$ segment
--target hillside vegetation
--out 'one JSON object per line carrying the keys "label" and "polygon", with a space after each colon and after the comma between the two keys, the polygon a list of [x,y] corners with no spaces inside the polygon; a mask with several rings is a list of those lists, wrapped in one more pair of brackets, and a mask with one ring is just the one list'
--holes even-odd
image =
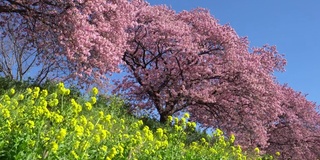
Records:
{"label": "hillside vegetation", "polygon": [[210,134],[205,133],[198,130],[195,122],[188,121],[189,116],[187,112],[183,117],[169,117],[167,124],[162,124],[147,117],[143,118],[132,115],[127,112],[124,101],[116,97],[109,97],[98,95],[98,88],[93,88],[90,94],[85,95],[75,94],[77,92],[69,89],[65,88],[63,82],[56,85],[48,85],[44,88],[37,87],[11,86],[10,89],[2,90],[0,97],[0,159],[107,159],[105,160],[115,159],[119,160],[124,159],[194,159],[272,159],[272,157],[264,155],[260,155],[258,147],[251,152],[242,150],[240,146],[234,145],[235,136],[228,139],[223,135],[223,131],[216,129],[214,133]]}

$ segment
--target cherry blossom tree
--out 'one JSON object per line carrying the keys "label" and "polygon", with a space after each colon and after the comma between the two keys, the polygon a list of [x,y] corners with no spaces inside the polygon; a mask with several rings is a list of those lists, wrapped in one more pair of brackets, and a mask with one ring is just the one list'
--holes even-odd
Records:
{"label": "cherry blossom tree", "polygon": [[59,62],[58,66],[64,74],[59,73],[60,80],[78,80],[82,84],[89,84],[94,81],[107,83],[105,79],[106,74],[119,71],[118,65],[121,61],[121,56],[125,49],[126,43],[126,34],[125,29],[128,24],[129,26],[131,21],[130,12],[134,9],[129,1],[125,0],[17,0],[4,0],[0,2],[0,25],[3,26],[10,20],[21,24],[21,27],[23,27],[29,41],[33,44],[35,48],[45,48],[43,55],[54,57],[54,61]]}
{"label": "cherry blossom tree", "polygon": [[[161,122],[165,122],[169,116],[184,110],[191,114],[191,119],[206,126],[222,128],[228,135],[235,134],[238,138],[236,142],[244,147],[258,147],[264,150],[268,147],[267,152],[272,150],[270,135],[272,130],[277,128],[278,122],[288,109],[283,105],[286,96],[283,91],[283,87],[275,81],[274,71],[283,71],[286,62],[282,55],[278,53],[274,46],[266,46],[250,49],[246,38],[239,37],[229,25],[220,25],[216,19],[212,17],[208,11],[203,9],[196,9],[190,12],[184,11],[177,13],[165,6],[151,6],[146,4],[138,6],[139,9],[135,16],[135,24],[128,28],[128,48],[123,54],[124,68],[129,74],[119,83],[115,92],[120,93],[131,102],[133,110],[154,112],[155,109],[159,114]],[[298,105],[295,107],[303,107]]]}

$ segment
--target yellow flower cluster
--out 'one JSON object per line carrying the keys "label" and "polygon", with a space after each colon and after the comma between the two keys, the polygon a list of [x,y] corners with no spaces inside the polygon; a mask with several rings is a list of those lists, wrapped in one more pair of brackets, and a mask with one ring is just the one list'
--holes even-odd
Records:
{"label": "yellow flower cluster", "polygon": [[[38,87],[28,88],[23,92],[18,92],[18,94],[14,88],[8,90],[7,94],[0,95],[0,115],[1,128],[0,135],[11,135],[18,134],[14,137],[22,136],[28,146],[34,146],[37,144],[42,144],[45,149],[46,147],[46,152],[51,152],[55,154],[59,151],[62,146],[67,146],[67,142],[66,139],[70,139],[71,136],[82,137],[86,131],[91,134],[88,129],[94,130],[94,125],[92,121],[88,123],[83,115],[78,118],[78,114],[82,111],[82,105],[72,99],[69,104],[64,105],[68,107],[65,109],[73,112],[66,112],[61,109],[65,106],[59,101],[63,101],[63,96],[66,96],[70,94],[70,90],[64,87],[64,83],[59,83],[56,90],[49,95],[48,90],[42,90]],[[83,104],[90,110],[97,101],[96,97],[91,97],[90,101]],[[82,147],[86,149],[90,147],[90,142],[86,143],[82,143]],[[98,92],[97,88],[94,88],[93,92],[95,96]],[[97,135],[96,137],[96,142],[100,141]],[[76,152],[73,152],[72,156],[76,157]],[[72,121],[74,123],[80,125],[72,125]],[[6,122],[4,126],[2,122]],[[40,153],[36,156],[39,157]],[[70,120],[74,119],[74,121]]]}
{"label": "yellow flower cluster", "polygon": [[93,96],[96,96],[99,92],[99,91],[95,86],[92,90]]}
{"label": "yellow flower cluster", "polygon": [[79,113],[82,111],[82,106],[79,104],[73,99],[71,99],[71,105],[74,113],[78,114]]}
{"label": "yellow flower cluster", "polygon": [[[93,88],[89,98],[78,99],[70,96],[70,90],[65,88],[64,83],[59,83],[51,94],[48,90],[42,90],[38,87],[28,88],[23,92],[20,93],[14,89],[9,90],[6,94],[0,96],[0,140],[0,152],[5,152],[1,149],[6,149],[16,142],[20,144],[16,149],[17,155],[29,156],[30,159],[101,159],[105,160],[120,159],[222,159],[246,159],[240,147],[233,147],[235,138],[232,134],[228,141],[221,130],[217,129],[213,135],[217,141],[213,144],[210,140],[210,137],[203,137],[196,139],[188,139],[189,134],[196,132],[197,124],[194,122],[189,122],[190,115],[186,112],[181,118],[169,116],[167,124],[156,128],[147,125],[141,120],[126,118],[114,112],[110,112],[108,107],[117,107],[123,105],[122,101],[107,107],[95,107],[97,100],[96,96],[99,92],[97,88]],[[200,158],[196,155],[204,155],[209,158]]]}
{"label": "yellow flower cluster", "polygon": [[69,95],[70,93],[70,89],[65,88],[64,83],[61,83],[61,82],[57,85],[58,89],[58,93],[60,93],[62,95]]}
{"label": "yellow flower cluster", "polygon": [[57,137],[55,138],[59,141],[63,141],[67,134],[67,130],[63,128],[62,127],[58,133]]}

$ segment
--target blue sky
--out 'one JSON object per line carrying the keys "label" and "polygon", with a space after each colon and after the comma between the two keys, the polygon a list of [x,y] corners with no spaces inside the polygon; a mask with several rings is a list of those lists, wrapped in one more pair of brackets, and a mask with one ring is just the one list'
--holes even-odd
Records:
{"label": "blue sky", "polygon": [[307,1],[297,0],[284,1],[276,0],[222,0],[188,0],[147,0],[151,5],[162,4],[166,4],[176,11],[189,10],[199,7],[208,9],[213,16],[219,20],[221,24],[229,23],[236,31],[241,36],[247,36],[250,42],[250,46],[261,46],[265,44],[273,45],[277,46],[279,53],[284,54],[287,61],[286,71],[283,73],[276,73],[277,79],[280,83],[286,83],[294,89],[307,95],[307,99],[315,102],[320,106],[320,92],[319,88],[320,76],[320,1],[316,0],[305,0]]}

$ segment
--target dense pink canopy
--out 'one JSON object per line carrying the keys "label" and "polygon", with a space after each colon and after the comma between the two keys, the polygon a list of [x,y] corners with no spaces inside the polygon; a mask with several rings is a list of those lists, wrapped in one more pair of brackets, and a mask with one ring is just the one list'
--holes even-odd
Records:
{"label": "dense pink canopy", "polygon": [[268,143],[270,144],[266,149],[268,153],[274,153],[278,151],[282,152],[280,157],[283,159],[294,159],[298,160],[305,159],[319,159],[320,155],[320,114],[315,110],[320,110],[319,106],[316,106],[316,104],[307,100],[305,96],[300,93],[295,91],[291,88],[287,86],[283,86],[281,90],[283,94],[282,105],[284,111],[282,115],[280,115],[274,126],[269,128],[269,138]]}
{"label": "dense pink canopy", "polygon": [[[199,9],[177,13],[165,6],[151,6],[146,4],[141,6],[135,16],[136,23],[128,29],[129,38],[128,43],[129,47],[124,54],[123,58],[128,74],[118,86],[117,91],[130,100],[133,109],[150,111],[152,114],[155,108],[160,115],[160,121],[165,122],[168,116],[181,111],[188,111],[191,115],[191,119],[204,125],[223,129],[228,135],[232,133],[238,137],[236,142],[244,147],[258,147],[273,154],[275,150],[270,148],[277,148],[271,145],[270,136],[273,129],[277,127],[277,123],[288,110],[283,104],[287,97],[282,86],[277,83],[273,74],[274,71],[282,71],[286,62],[282,55],[277,52],[275,47],[271,46],[249,49],[246,38],[239,37],[229,25],[221,25],[207,10]],[[315,116],[319,116],[314,110],[310,110]],[[303,106],[296,104],[298,108]],[[279,152],[288,150],[281,149]]]}
{"label": "dense pink canopy", "polygon": [[[131,23],[131,14],[134,10],[132,4],[126,0],[47,0],[43,1],[35,0],[5,0],[0,2],[0,25],[4,25],[9,21],[14,21],[20,23],[20,25],[29,26],[24,31],[29,37],[30,42],[34,43],[34,47],[39,48],[45,48],[47,53],[44,55],[49,56],[54,54],[59,67],[64,74],[59,73],[60,78],[78,80],[80,84],[96,82],[103,82],[106,74],[119,71],[118,65],[121,61],[121,56],[125,50],[126,46],[126,41],[127,35],[124,29]],[[136,3],[134,0],[132,3]]]}

